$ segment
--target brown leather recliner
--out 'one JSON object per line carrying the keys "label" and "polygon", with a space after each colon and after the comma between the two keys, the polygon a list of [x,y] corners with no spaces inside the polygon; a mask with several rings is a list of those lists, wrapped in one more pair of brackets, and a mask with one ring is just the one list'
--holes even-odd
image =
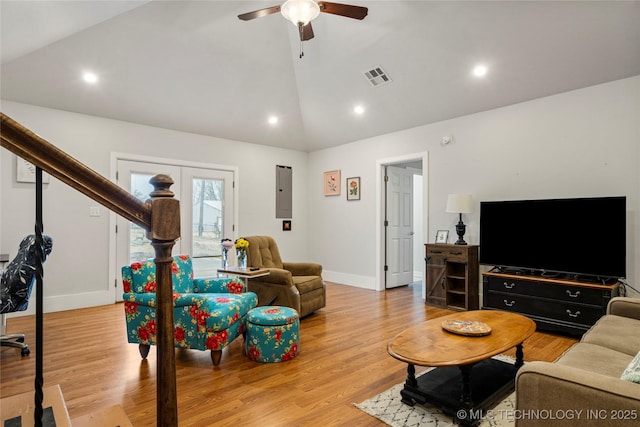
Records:
{"label": "brown leather recliner", "polygon": [[310,314],[326,305],[326,288],[321,275],[323,267],[319,264],[308,262],[283,262],[277,245],[274,239],[269,236],[250,236],[244,238],[250,243],[247,252],[247,266],[267,268],[271,271],[269,275],[248,280],[248,291],[258,294],[258,305],[277,305],[290,307],[298,311],[300,317]]}

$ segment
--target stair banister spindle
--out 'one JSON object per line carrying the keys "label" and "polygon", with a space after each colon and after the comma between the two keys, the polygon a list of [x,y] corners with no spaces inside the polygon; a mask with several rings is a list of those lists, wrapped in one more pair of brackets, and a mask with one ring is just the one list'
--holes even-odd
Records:
{"label": "stair banister spindle", "polygon": [[173,330],[173,315],[171,261],[171,251],[180,234],[179,201],[173,198],[173,194],[168,188],[174,183],[169,176],[157,175],[150,180],[155,189],[147,202],[142,202],[118,186],[48,142],[6,115],[0,112],[0,145],[15,154],[126,219],[145,229],[155,251],[157,294],[157,303],[156,312],[158,324],[157,345],[157,426],[178,427],[175,357]]}

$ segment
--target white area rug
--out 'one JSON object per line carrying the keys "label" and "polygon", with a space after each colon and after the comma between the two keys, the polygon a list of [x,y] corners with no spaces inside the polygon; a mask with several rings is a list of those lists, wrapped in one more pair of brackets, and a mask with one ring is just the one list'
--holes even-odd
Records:
{"label": "white area rug", "polygon": [[[443,427],[458,425],[453,420],[439,409],[433,406],[416,404],[412,407],[401,402],[400,392],[404,386],[403,382],[363,402],[354,404],[357,408],[393,427],[405,427],[434,426]],[[515,412],[515,394],[514,392],[497,405],[486,413],[479,425],[483,427],[509,427],[515,424],[514,416]],[[513,359],[503,356],[498,356],[497,359],[514,363]]]}

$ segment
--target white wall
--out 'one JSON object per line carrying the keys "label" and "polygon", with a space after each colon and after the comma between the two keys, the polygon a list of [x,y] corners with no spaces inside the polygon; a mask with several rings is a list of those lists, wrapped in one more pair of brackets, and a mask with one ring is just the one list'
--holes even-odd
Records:
{"label": "white wall", "polygon": [[[239,222],[236,235],[269,234],[276,238],[283,256],[290,261],[311,260],[308,249],[309,219],[307,197],[307,154],[301,151],[287,150],[191,134],[10,102],[3,101],[1,111],[109,179],[110,171],[111,153],[116,152],[238,167]],[[92,200],[51,177],[51,182],[43,187],[43,215],[44,229],[54,240],[53,252],[45,264],[45,311],[55,311],[114,302],[113,283],[109,284],[109,215],[89,217],[89,207],[98,205]],[[0,253],[8,253],[14,256],[22,237],[34,231],[35,185],[15,182],[15,155],[4,149],[0,149],[0,166],[2,203],[0,207]],[[282,220],[275,218],[275,164],[291,166],[293,171],[293,231],[282,232]]]}
{"label": "white wall", "polygon": [[[437,229],[448,229],[454,238],[457,215],[444,213],[448,193],[470,193],[474,196],[475,213],[463,216],[468,229],[464,239],[471,244],[478,244],[479,202],[486,200],[627,195],[627,274],[629,281],[636,289],[640,288],[640,184],[640,76],[630,78],[437,123],[401,131],[311,153],[309,159],[310,224],[315,225],[309,234],[312,241],[311,256],[323,264],[327,280],[340,280],[347,277],[364,287],[379,289],[382,272],[377,250],[380,225],[376,223],[376,190],[377,166],[381,159],[428,151],[428,165],[424,165],[428,224],[423,241],[432,241]],[[356,204],[341,198],[322,196],[322,171],[340,169],[343,176],[361,176],[362,200]],[[454,140],[450,145],[440,145],[441,137],[453,134]],[[558,238],[569,239],[573,230],[568,230],[567,235]],[[607,243],[603,238],[603,251]]]}
{"label": "white wall", "polygon": [[[111,153],[116,152],[237,166],[239,170],[239,235],[263,233],[276,236],[285,260],[308,260],[322,263],[327,280],[373,289],[381,289],[379,202],[379,164],[385,159],[409,160],[424,155],[424,242],[432,241],[437,229],[448,229],[453,237],[458,216],[444,212],[448,193],[469,192],[475,197],[476,214],[465,215],[467,243],[478,244],[478,209],[480,200],[617,195],[627,195],[627,267],[629,283],[640,289],[640,181],[640,76],[372,138],[310,154],[162,129],[3,101],[1,110],[103,175],[109,176]],[[45,266],[45,311],[53,311],[98,304],[91,296],[110,290],[108,279],[109,236],[108,215],[89,217],[89,207],[96,203],[52,178],[44,191],[44,228],[54,239],[54,249]],[[15,182],[15,156],[0,148],[0,252],[14,254],[23,235],[33,232],[34,185]],[[293,232],[281,232],[281,220],[275,219],[275,164],[293,166]],[[343,177],[361,176],[362,200],[347,202],[345,195],[329,197],[322,196],[322,172],[340,168]],[[444,135],[454,135],[454,142],[443,147],[439,142]]]}

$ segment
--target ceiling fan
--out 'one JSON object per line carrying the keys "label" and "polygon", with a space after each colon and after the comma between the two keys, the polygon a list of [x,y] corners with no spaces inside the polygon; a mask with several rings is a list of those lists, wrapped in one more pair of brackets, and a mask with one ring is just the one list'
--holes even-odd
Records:
{"label": "ceiling fan", "polygon": [[367,16],[368,8],[364,7],[323,1],[305,0],[287,0],[284,4],[254,11],[238,15],[238,19],[246,21],[258,18],[279,12],[288,20],[298,28],[301,41],[311,40],[314,36],[311,21],[317,17],[320,12],[329,13],[355,19],[362,20]]}

